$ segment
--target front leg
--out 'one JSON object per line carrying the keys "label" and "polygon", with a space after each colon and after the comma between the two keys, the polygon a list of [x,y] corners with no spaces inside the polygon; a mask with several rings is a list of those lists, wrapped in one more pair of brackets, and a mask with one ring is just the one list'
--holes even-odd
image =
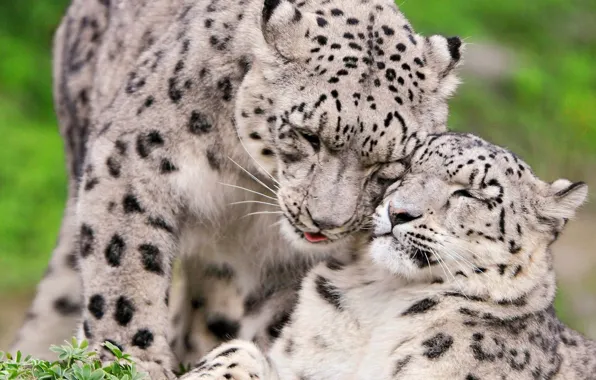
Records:
{"label": "front leg", "polygon": [[257,346],[250,342],[241,340],[235,340],[228,343],[221,345],[206,355],[204,359],[199,363],[196,368],[181,378],[182,380],[214,379],[219,380],[227,379],[242,380],[279,380],[278,375],[266,356],[261,352]]}
{"label": "front leg", "polygon": [[[84,307],[82,329],[92,348],[98,351],[102,360],[109,360],[112,354],[102,346],[102,342],[109,341],[129,353],[138,361],[140,369],[149,374],[151,379],[175,378],[170,371],[172,355],[167,341],[169,292],[171,272],[171,263],[175,255],[177,244],[176,204],[168,194],[166,182],[158,176],[145,172],[148,165],[136,160],[131,148],[133,141],[119,140],[107,147],[105,141],[91,150],[92,164],[87,166],[84,181],[89,186],[82,186],[77,207],[77,224],[81,272],[84,288]],[[101,155],[105,152],[110,155],[106,158]]]}

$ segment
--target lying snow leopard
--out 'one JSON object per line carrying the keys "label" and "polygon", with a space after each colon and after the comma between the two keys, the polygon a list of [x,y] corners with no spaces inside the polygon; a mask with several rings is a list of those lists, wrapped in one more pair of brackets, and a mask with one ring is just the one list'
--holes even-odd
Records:
{"label": "lying snow leopard", "polygon": [[281,379],[285,380],[382,379],[594,379],[596,372],[596,342],[588,340],[562,324],[554,314],[555,277],[549,248],[587,195],[587,186],[562,179],[549,184],[537,179],[527,165],[513,154],[472,135],[450,133],[432,136],[414,152],[408,171],[389,188],[385,199],[375,214],[372,242],[359,251],[352,262],[331,261],[317,266],[304,280],[295,312],[267,358],[250,342],[233,341],[212,351],[186,379]]}
{"label": "lying snow leopard", "polygon": [[[108,1],[74,0],[56,36],[56,99],[71,164],[71,194],[59,246],[16,347],[26,349],[42,342],[45,351],[48,337],[66,320],[82,319],[81,333],[106,357],[99,345],[107,339],[129,351],[153,377],[170,377],[174,361],[194,361],[219,342],[237,337],[256,340],[263,349],[276,337],[295,303],[295,288],[312,264],[350,244],[380,200],[387,186],[403,170],[400,162],[426,134],[445,130],[448,97],[458,83],[453,71],[460,60],[462,47],[459,38],[420,37],[390,0],[361,1],[205,0]],[[168,323],[171,262],[181,256],[186,286],[179,310],[177,335],[172,336]],[[289,248],[278,231],[270,227],[283,212],[282,231],[294,244]],[[277,198],[254,193],[265,191],[261,184],[273,190]],[[270,207],[277,199],[282,211]],[[75,274],[81,273],[82,291]]]}

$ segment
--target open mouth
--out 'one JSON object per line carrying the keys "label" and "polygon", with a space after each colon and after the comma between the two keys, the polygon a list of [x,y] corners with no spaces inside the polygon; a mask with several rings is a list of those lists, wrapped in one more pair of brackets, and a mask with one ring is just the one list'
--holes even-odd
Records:
{"label": "open mouth", "polygon": [[306,232],[297,227],[290,223],[291,226],[295,234],[306,241],[311,244],[321,245],[332,244],[342,240],[350,234],[348,233],[344,233],[337,235],[329,235],[319,232]]}
{"label": "open mouth", "polygon": [[329,239],[328,237],[320,233],[316,233],[304,232],[303,234],[305,239],[309,242],[312,243],[318,243],[326,241],[330,240]]}

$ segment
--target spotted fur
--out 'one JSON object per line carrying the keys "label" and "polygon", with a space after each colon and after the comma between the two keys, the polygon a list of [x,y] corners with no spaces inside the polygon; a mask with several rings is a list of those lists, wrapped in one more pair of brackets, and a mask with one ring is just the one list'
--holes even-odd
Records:
{"label": "spotted fur", "polygon": [[[268,1],[169,0],[147,1],[113,0],[73,0],[55,38],[56,98],[70,166],[71,190],[62,236],[52,264],[53,271],[41,282],[31,315],[14,347],[42,355],[49,343],[69,336],[80,319],[80,332],[105,359],[110,354],[99,345],[106,339],[128,350],[153,377],[171,377],[178,361],[191,362],[221,342],[237,337],[254,340],[264,349],[275,339],[295,304],[296,289],[305,272],[315,263],[349,245],[379,201],[389,181],[402,171],[401,161],[426,134],[445,130],[447,99],[458,83],[453,71],[461,59],[461,40],[436,36],[425,38],[417,34],[391,1]],[[304,232],[326,235],[327,241],[317,245],[304,241]],[[171,295],[172,271],[177,259],[183,276]],[[282,233],[271,227],[277,219],[283,212]],[[267,198],[255,193],[265,191],[263,186],[276,191]],[[270,201],[278,201],[282,211],[272,213]]]}
{"label": "spotted fur", "polygon": [[311,380],[356,379],[593,379],[596,368],[596,344],[561,323],[554,313],[555,278],[549,247],[587,196],[587,185],[560,180],[548,184],[535,177],[528,165],[513,154],[472,135],[450,134],[430,136],[412,155],[408,171],[389,188],[384,202],[376,211],[373,237],[352,262],[329,261],[316,267],[304,280],[297,308],[269,355],[265,356],[249,342],[241,341],[231,342],[211,352],[186,379],[307,379]]}

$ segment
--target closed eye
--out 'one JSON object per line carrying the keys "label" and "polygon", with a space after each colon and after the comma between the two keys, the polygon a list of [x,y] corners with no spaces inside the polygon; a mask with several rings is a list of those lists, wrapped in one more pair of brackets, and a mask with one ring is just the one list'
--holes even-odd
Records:
{"label": "closed eye", "polygon": [[478,199],[478,197],[474,196],[469,190],[465,189],[461,189],[452,193],[452,196],[455,197],[463,197],[475,199]]}
{"label": "closed eye", "polygon": [[304,132],[300,132],[300,134],[304,139],[308,141],[315,151],[318,152],[320,149],[320,140],[317,135],[309,134]]}
{"label": "closed eye", "polygon": [[393,182],[397,181],[403,178],[407,173],[407,168],[401,160],[396,161],[381,163],[374,165],[378,168],[374,173],[377,177],[390,180]]}

